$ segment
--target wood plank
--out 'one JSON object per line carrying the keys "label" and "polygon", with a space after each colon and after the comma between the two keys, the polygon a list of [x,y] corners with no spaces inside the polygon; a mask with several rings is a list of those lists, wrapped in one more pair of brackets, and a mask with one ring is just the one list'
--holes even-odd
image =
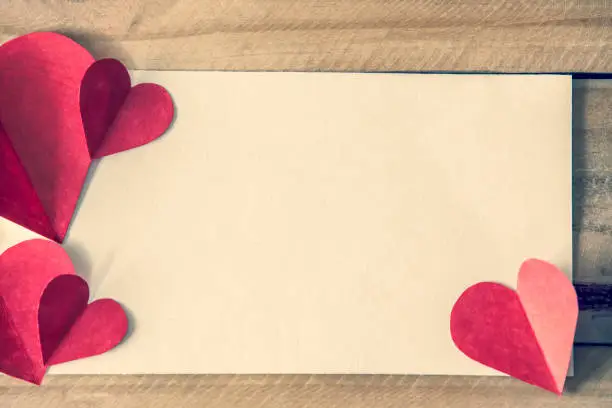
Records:
{"label": "wood plank", "polygon": [[612,71],[612,61],[609,57],[612,38],[612,8],[609,0],[536,0],[527,2],[466,0],[204,0],[78,0],[59,2],[37,0],[25,2],[9,1],[0,5],[0,40],[35,30],[56,30],[68,34],[93,50],[98,57],[108,56],[121,57],[131,68],[150,69],[294,70],[395,71],[465,70],[519,72]]}
{"label": "wood plank", "polygon": [[374,376],[360,375],[339,376],[275,375],[239,376],[200,375],[194,376],[49,376],[42,387],[36,387],[5,377],[0,378],[0,406],[10,408],[93,407],[97,408],[186,407],[242,407],[246,408],[305,407],[333,407],[370,408],[374,407],[423,408],[455,407],[460,408],[518,407],[559,408],[606,408],[612,405],[612,353],[612,349],[578,348],[577,360],[582,362],[577,368],[577,376],[569,381],[566,394],[561,397],[506,377],[464,377]]}

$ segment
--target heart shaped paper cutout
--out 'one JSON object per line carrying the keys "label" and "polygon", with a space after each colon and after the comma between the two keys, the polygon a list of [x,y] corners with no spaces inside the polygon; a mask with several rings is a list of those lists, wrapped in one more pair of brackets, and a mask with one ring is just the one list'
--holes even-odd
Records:
{"label": "heart shaped paper cutout", "polygon": [[50,282],[42,296],[39,307],[39,325],[41,345],[45,365],[53,365],[101,354],[117,346],[126,335],[128,327],[127,317],[122,307],[115,301],[111,299],[101,299],[88,304],[89,290],[87,283],[77,275],[61,275]]}
{"label": "heart shaped paper cutout", "polygon": [[471,359],[523,381],[558,394],[562,393],[570,361],[578,313],[578,304],[575,290],[570,280],[555,265],[531,258],[522,264],[519,271],[517,290],[513,290],[497,283],[483,282],[473,285],[463,292],[452,309],[450,323],[451,336],[456,346]]}
{"label": "heart shaped paper cutout", "polygon": [[29,240],[11,247],[0,256],[0,345],[0,372],[37,384],[41,383],[48,366],[100,354],[116,346],[124,337],[127,332],[128,322],[124,311],[118,303],[110,299],[100,299],[88,305],[89,290],[86,282],[75,274],[70,260],[62,247],[52,241],[40,240]]}
{"label": "heart shaped paper cutout", "polygon": [[163,87],[150,83],[144,83],[131,87],[130,76],[124,65],[116,59],[104,59],[96,62],[88,69],[83,79],[80,95],[81,112],[91,158],[98,158],[110,155],[146,144],[160,137],[171,124],[174,114],[174,109],[171,97]]}
{"label": "heart shaped paper cutout", "polygon": [[125,67],[115,60],[102,60],[96,63],[90,53],[77,43],[62,35],[46,32],[39,32],[21,36],[0,46],[0,169],[0,217],[3,217],[57,242],[63,242],[71,221],[92,159],[137,147],[159,137],[171,123],[174,109],[170,96],[162,87],[152,84],[144,84],[131,88],[129,76]]}
{"label": "heart shaped paper cutout", "polygon": [[[87,69],[94,61],[93,57],[81,46],[64,36],[52,33],[33,33],[13,39],[0,46],[0,122],[5,132],[0,137],[5,139],[1,147],[8,141],[14,150],[14,155],[3,151],[2,156],[12,156],[8,162],[0,162],[0,215],[25,227],[57,241],[62,241],[67,230],[91,161],[89,156],[80,114],[79,91],[82,79]],[[10,185],[1,183],[11,177],[7,174],[20,173],[20,179],[26,177],[29,181],[14,180]]]}

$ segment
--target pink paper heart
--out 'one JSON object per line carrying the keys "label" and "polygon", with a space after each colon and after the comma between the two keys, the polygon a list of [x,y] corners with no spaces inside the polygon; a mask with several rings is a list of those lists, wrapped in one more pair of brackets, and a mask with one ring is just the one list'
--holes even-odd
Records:
{"label": "pink paper heart", "polygon": [[0,215],[51,239],[62,241],[66,233],[91,161],[89,156],[79,108],[79,91],[83,77],[87,69],[95,60],[83,47],[64,36],[52,33],[32,33],[12,40],[0,46],[0,122],[4,132],[0,132],[0,156],[7,160],[0,162]]}
{"label": "pink paper heart", "polygon": [[160,136],[171,123],[174,109],[170,96],[162,87],[152,84],[144,84],[131,88],[128,72],[122,64],[115,60],[103,60],[96,62],[87,50],[69,38],[54,33],[42,32],[21,36],[0,46],[0,216],[60,243],[64,240],[92,160],[142,145]]}
{"label": "pink paper heart", "polygon": [[450,325],[452,339],[458,348],[469,357],[483,364],[521,380],[558,394],[562,393],[570,360],[578,313],[577,296],[571,282],[558,268],[548,262],[532,259],[522,263],[518,277],[518,287],[516,291],[496,283],[482,282],[469,287],[459,298],[452,309]]}
{"label": "pink paper heart", "polygon": [[75,274],[70,260],[63,248],[54,242],[43,240],[29,240],[11,247],[0,256],[0,372],[40,385],[48,366],[102,353],[117,345],[126,334],[128,325],[126,314],[118,303],[109,299],[98,300],[88,305],[89,290],[86,282]]}
{"label": "pink paper heart", "polygon": [[94,63],[87,71],[83,79],[80,96],[81,112],[91,158],[100,158],[149,143],[162,135],[171,124],[174,114],[174,109],[171,97],[164,88],[156,84],[146,83],[131,87],[129,73],[122,63],[114,59],[104,59]]}

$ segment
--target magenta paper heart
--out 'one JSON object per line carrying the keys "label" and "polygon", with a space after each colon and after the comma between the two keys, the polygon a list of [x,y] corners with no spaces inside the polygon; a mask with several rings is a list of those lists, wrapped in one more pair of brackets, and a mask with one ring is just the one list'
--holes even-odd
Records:
{"label": "magenta paper heart", "polygon": [[60,275],[52,280],[47,286],[40,300],[38,319],[40,339],[44,365],[49,366],[101,354],[115,347],[124,337],[127,332],[128,324],[127,316],[119,303],[111,299],[100,299],[88,304],[89,290],[87,283],[77,275]]}
{"label": "magenta paper heart", "polygon": [[132,87],[128,71],[122,63],[114,59],[103,59],[92,65],[86,73],[82,83],[80,98],[81,111],[89,149],[92,158],[98,158],[140,146],[150,142],[161,136],[170,125],[174,115],[172,99],[164,88],[156,84],[146,83]]}
{"label": "magenta paper heart", "polygon": [[43,32],[19,37],[0,46],[0,216],[60,243],[65,237],[84,183],[92,158],[98,158],[142,145],[160,136],[171,123],[174,109],[170,96],[163,88],[153,84],[144,84],[131,88],[128,72],[117,60],[95,61],[88,51],[70,39],[58,34]]}
{"label": "magenta paper heart", "polygon": [[125,312],[118,303],[110,299],[101,299],[88,304],[89,294],[87,283],[74,273],[71,261],[62,247],[52,241],[40,240],[29,240],[11,247],[0,256],[0,372],[40,385],[48,366],[104,353],[119,344],[127,332],[128,324]]}

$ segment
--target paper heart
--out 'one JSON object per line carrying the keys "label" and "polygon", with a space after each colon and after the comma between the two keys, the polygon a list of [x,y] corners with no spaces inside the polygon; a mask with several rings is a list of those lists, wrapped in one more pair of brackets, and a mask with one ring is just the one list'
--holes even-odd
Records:
{"label": "paper heart", "polygon": [[[4,130],[0,136],[3,157],[8,160],[0,162],[0,215],[25,227],[56,241],[63,241],[91,161],[87,149],[79,108],[79,91],[82,79],[87,69],[95,60],[83,47],[66,37],[51,33],[33,33],[12,40],[0,46],[0,122]],[[18,180],[10,180],[14,174],[19,174]]]}
{"label": "paper heart", "polygon": [[87,71],[83,79],[80,95],[81,112],[91,158],[100,158],[149,143],[162,135],[172,122],[174,111],[171,97],[163,87],[149,82],[132,87],[128,71],[122,63],[114,59],[104,59],[94,63]]}
{"label": "paper heart", "polygon": [[48,366],[100,354],[116,346],[126,335],[128,324],[126,314],[118,303],[110,299],[100,299],[88,305],[89,291],[87,283],[75,274],[70,260],[63,248],[54,242],[43,240],[29,240],[11,247],[0,256],[0,372],[40,385]]}
{"label": "paper heart", "polygon": [[456,346],[466,355],[476,361],[523,381],[558,394],[562,393],[570,361],[578,313],[577,296],[570,280],[554,265],[540,260],[530,259],[521,264],[516,291],[496,283],[484,282],[473,285],[463,292],[452,309],[450,323],[451,336]]}
{"label": "paper heart", "polygon": [[126,315],[120,304],[111,299],[100,299],[88,304],[89,290],[87,283],[77,275],[62,275],[55,278],[46,288],[41,298],[38,317],[43,360],[46,365],[53,365],[101,354],[113,348],[121,342],[127,332],[128,322]]}
{"label": "paper heart", "polygon": [[[140,85],[131,89],[127,70],[117,61],[110,63],[105,59],[96,63],[88,51],[70,39],[58,34],[43,32],[30,34],[11,40],[0,47],[0,216],[12,221],[57,242],[62,242],[65,237],[92,159],[139,146],[154,139],[164,132],[171,122],[174,110],[170,97],[164,89],[156,85]],[[148,100],[151,105],[145,105],[142,100]],[[90,147],[96,149],[90,155]]]}

